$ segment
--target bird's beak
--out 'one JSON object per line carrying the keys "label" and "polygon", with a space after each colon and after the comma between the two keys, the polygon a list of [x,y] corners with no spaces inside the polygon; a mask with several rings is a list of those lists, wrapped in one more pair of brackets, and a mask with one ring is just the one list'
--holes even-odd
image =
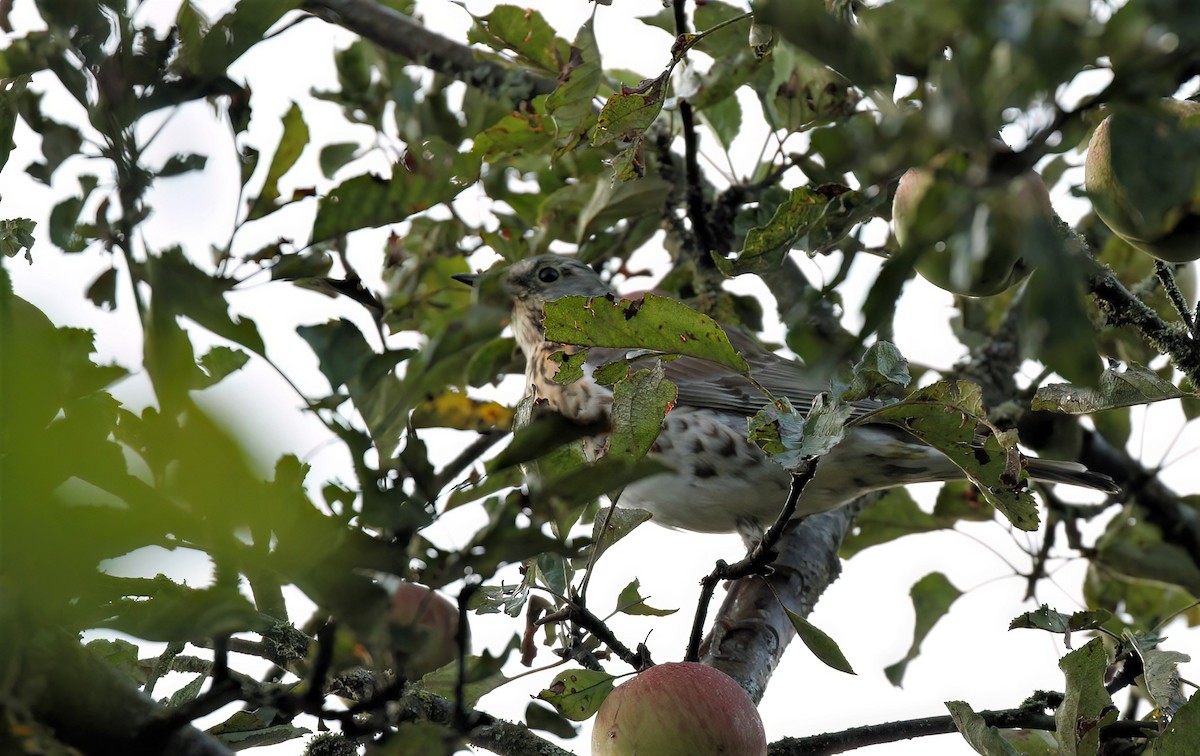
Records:
{"label": "bird's beak", "polygon": [[454,280],[472,287],[476,286],[480,276],[479,274],[469,274],[461,273],[459,274],[452,274],[450,277]]}

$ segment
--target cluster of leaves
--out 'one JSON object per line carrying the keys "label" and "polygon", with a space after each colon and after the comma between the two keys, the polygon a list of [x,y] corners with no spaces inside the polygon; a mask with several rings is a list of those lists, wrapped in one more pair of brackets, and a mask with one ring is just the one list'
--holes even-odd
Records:
{"label": "cluster of leaves", "polygon": [[[622,645],[585,604],[587,579],[605,548],[646,519],[636,512],[597,509],[596,498],[663,468],[645,455],[676,395],[658,365],[613,365],[614,421],[606,458],[590,465],[574,441],[590,432],[549,416],[530,421],[491,462],[480,461],[525,408],[474,399],[470,392],[517,368],[503,296],[486,276],[477,297],[449,281],[485,245],[509,262],[564,246],[613,272],[661,232],[673,264],[659,286],[677,300],[648,295],[636,310],[567,298],[546,309],[550,337],[582,347],[618,347],[700,357],[754,377],[711,318],[757,328],[762,304],[721,289],[723,277],[754,272],[776,296],[788,346],[820,371],[886,335],[915,258],[869,241],[900,173],[952,150],[969,156],[968,189],[998,183],[1039,163],[1049,186],[1061,177],[1097,103],[1150,103],[1190,77],[1200,22],[1184,0],[1133,0],[1104,20],[1078,0],[892,2],[869,8],[841,0],[762,1],[750,13],[715,0],[641,19],[675,37],[656,76],[604,69],[590,21],[565,41],[538,12],[503,4],[472,22],[476,68],[506,72],[495,87],[459,91],[478,71],[426,73],[364,37],[335,54],[339,88],[313,93],[376,134],[371,144],[331,140],[317,150],[328,190],[284,189],[305,152],[319,144],[298,103],[287,110],[270,160],[243,146],[236,230],[206,263],[193,248],[148,249],[138,234],[155,183],[206,168],[205,154],[177,154],[156,167],[144,163],[146,116],[204,101],[217,105],[235,142],[245,141],[255,97],[228,69],[279,23],[319,23],[289,2],[243,2],[213,23],[185,1],[168,32],[140,26],[124,3],[38,2],[47,30],[16,36],[0,58],[0,163],[7,161],[18,119],[41,137],[42,158],[26,168],[30,179],[62,188],[61,167],[76,154],[100,159],[108,175],[77,174],[78,188],[50,211],[46,239],[65,254],[95,253],[107,263],[85,294],[98,308],[116,307],[118,286],[129,288],[144,327],[144,362],[156,405],[133,413],[108,392],[129,368],[94,363],[90,333],[55,327],[0,274],[0,480],[3,613],[2,679],[44,681],[5,692],[6,738],[27,747],[66,742],[161,745],[176,737],[210,743],[183,725],[233,699],[253,708],[212,731],[226,745],[276,742],[302,734],[290,721],[302,711],[337,720],[351,737],[446,748],[464,740],[501,748],[476,728],[487,717],[469,708],[506,679],[499,669],[514,652],[531,664],[540,634],[557,656],[586,668],[563,671],[527,714],[527,726],[570,737],[613,683],[599,663],[612,653],[637,667],[648,659]],[[989,421],[982,405],[1019,398],[1011,379],[1025,356],[1078,385],[1041,387],[1033,410],[1097,412],[1097,437],[1119,449],[1129,439],[1129,407],[1182,395],[1170,367],[1099,372],[1101,355],[1150,363],[1160,345],[1132,318],[1107,328],[1088,300],[1102,278],[1162,323],[1181,315],[1146,262],[1089,216],[1076,231],[1042,229],[1022,242],[1036,271],[1025,286],[988,299],[957,299],[956,334],[982,355],[998,343],[1015,345],[1010,360],[964,377],[1002,382],[947,380],[873,414],[946,451],[979,488],[947,483],[931,514],[897,490],[865,512],[843,546],[844,557],[895,538],[1003,515],[1023,530],[1037,527],[1037,509],[1017,476],[1021,458],[1009,429],[1033,415]],[[1102,676],[1111,663],[1137,657],[1158,711],[1195,733],[1176,683],[1178,655],[1157,650],[1154,629],[1200,596],[1200,552],[1135,497],[1092,546],[1079,543],[1075,520],[1104,510],[1051,508],[1048,540],[1061,521],[1090,561],[1086,598],[1101,614],[1077,621],[1047,612],[1016,625],[1076,633],[1101,628],[1125,644],[1109,653],[1095,640],[1069,655],[1057,730],[1095,741],[1113,716]],[[309,480],[306,465],[287,455],[267,477],[191,397],[269,353],[255,323],[228,310],[233,287],[259,271],[363,306],[381,335],[418,333],[421,347],[377,350],[349,317],[299,329],[331,390],[303,399],[353,459],[353,482]],[[391,673],[397,639],[379,574],[464,589],[463,608],[526,617],[525,632],[500,654],[471,657],[408,687]],[[781,396],[753,424],[757,442],[793,468],[833,446],[850,416],[840,401],[908,383],[902,360],[878,340],[835,402],[794,408]],[[114,577],[97,565],[149,546],[200,551],[212,562],[212,585]],[[750,119],[765,119],[774,148],[722,178],[699,172],[697,121],[727,153]],[[918,620],[911,652],[887,673],[895,683],[959,591],[936,572],[913,587]],[[400,225],[380,255],[385,291],[369,291],[344,255],[356,230]],[[839,288],[859,255],[884,256],[855,334],[841,328]],[[280,208],[305,201],[316,205],[308,235],[245,251],[238,232],[270,224]],[[487,522],[452,549],[425,538],[424,529],[450,508],[478,506]],[[1102,94],[1071,110],[1054,96],[1103,58],[1114,75]],[[169,644],[162,656],[146,660],[121,641],[78,646],[76,634],[99,627]],[[964,704],[951,706],[954,722],[981,753],[1008,753],[983,721]],[[13,218],[0,225],[0,250],[36,263],[34,222]],[[839,274],[818,289],[800,274],[790,252],[842,255]],[[296,630],[282,596],[295,586],[337,623]],[[437,462],[424,442],[428,427],[476,435],[456,459]],[[87,119],[64,124],[45,114],[41,99],[51,83],[73,97]],[[228,668],[230,649],[261,655],[279,668],[259,682]],[[166,671],[188,671],[193,681],[160,707],[146,698]],[[487,222],[467,221],[453,206],[467,190],[487,202]],[[656,617],[634,581],[613,611]],[[1062,418],[1062,456],[1079,458],[1084,432]],[[303,9],[350,24],[353,8],[312,0]],[[107,699],[74,706],[72,669]],[[997,148],[998,132],[1031,123],[1018,151]],[[185,321],[225,342],[198,355]],[[806,643],[829,649],[819,631],[789,612]],[[356,700],[348,713],[325,708],[327,689]],[[493,579],[503,564],[524,563],[518,584]],[[186,643],[215,649],[212,662],[183,655]],[[524,463],[537,463],[537,481],[518,489]],[[1065,753],[1087,753],[1094,743],[1058,740]],[[898,75],[916,83],[910,95],[892,97]],[[391,2],[391,11],[412,22],[413,2]],[[350,173],[381,157],[391,171]]]}

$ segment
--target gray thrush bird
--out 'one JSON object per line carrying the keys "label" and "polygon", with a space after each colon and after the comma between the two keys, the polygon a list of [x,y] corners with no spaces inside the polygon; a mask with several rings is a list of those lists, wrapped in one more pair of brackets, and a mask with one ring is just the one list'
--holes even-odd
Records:
{"label": "gray thrush bird", "polygon": [[[677,399],[648,455],[673,469],[627,485],[617,503],[649,511],[658,525],[700,532],[737,532],[756,538],[778,518],[791,485],[791,474],[747,440],[747,419],[768,403],[763,394],[741,375],[728,368],[699,358],[683,356],[664,363],[665,377],[677,386]],[[581,381],[561,385],[553,380],[560,365],[550,355],[575,348],[545,340],[543,303],[572,295],[599,297],[616,294],[591,267],[569,256],[546,254],[516,262],[498,274],[512,299],[512,327],[517,345],[525,356],[528,391],[538,402],[569,418],[584,423],[606,419],[612,402],[612,391],[591,379],[591,369],[623,356],[624,350],[590,349]],[[822,457],[798,502],[796,517],[834,509],[868,492],[911,483],[964,479],[963,471],[940,452],[893,425],[864,423],[849,428],[843,440]],[[756,381],[776,396],[786,396],[798,410],[808,407],[824,387],[805,373],[802,365],[769,352],[736,329],[726,328],[731,344],[745,358]],[[1028,458],[1027,471],[1033,480],[1076,485],[1118,494],[1114,480],[1074,462]],[[879,401],[854,402],[858,414],[880,407]],[[478,275],[455,275],[456,280],[473,285]]]}

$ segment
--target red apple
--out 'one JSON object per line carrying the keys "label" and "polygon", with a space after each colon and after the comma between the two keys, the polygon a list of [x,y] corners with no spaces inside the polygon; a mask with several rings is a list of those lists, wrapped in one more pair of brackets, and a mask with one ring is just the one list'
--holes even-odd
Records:
{"label": "red apple", "polygon": [[662,663],[646,670],[613,690],[601,705],[595,720],[592,738],[592,756],[629,756],[641,754],[692,756],[696,754],[727,754],[739,756],[766,756],[767,746],[763,723],[755,706],[745,691],[730,677],[711,667],[697,663]]}
{"label": "red apple", "polygon": [[459,653],[456,639],[459,625],[459,613],[456,605],[431,589],[414,583],[401,582],[391,595],[390,623],[397,660],[409,678],[418,678],[453,661]]}
{"label": "red apple", "polygon": [[1133,246],[1164,261],[1180,263],[1200,259],[1200,102],[1167,99],[1157,108],[1118,108],[1097,127],[1089,144],[1085,167],[1085,186],[1098,215],[1112,231]]}
{"label": "red apple", "polygon": [[991,296],[1002,292],[1023,280],[1033,270],[1025,259],[1026,241],[1034,223],[1049,223],[1053,213],[1045,184],[1036,173],[1029,171],[999,185],[973,186],[965,180],[965,171],[941,167],[910,169],[901,178],[893,201],[893,218],[896,239],[902,249],[920,253],[913,266],[921,276],[939,288],[966,296]]}

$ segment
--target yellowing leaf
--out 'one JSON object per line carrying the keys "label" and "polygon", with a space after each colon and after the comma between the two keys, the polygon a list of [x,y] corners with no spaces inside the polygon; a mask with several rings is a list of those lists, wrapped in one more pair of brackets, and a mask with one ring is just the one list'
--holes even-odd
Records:
{"label": "yellowing leaf", "polygon": [[451,390],[423,402],[415,407],[411,418],[413,426],[417,428],[426,428],[435,427],[481,431],[510,429],[514,412],[510,408],[493,401],[483,401],[472,398],[464,394]]}

